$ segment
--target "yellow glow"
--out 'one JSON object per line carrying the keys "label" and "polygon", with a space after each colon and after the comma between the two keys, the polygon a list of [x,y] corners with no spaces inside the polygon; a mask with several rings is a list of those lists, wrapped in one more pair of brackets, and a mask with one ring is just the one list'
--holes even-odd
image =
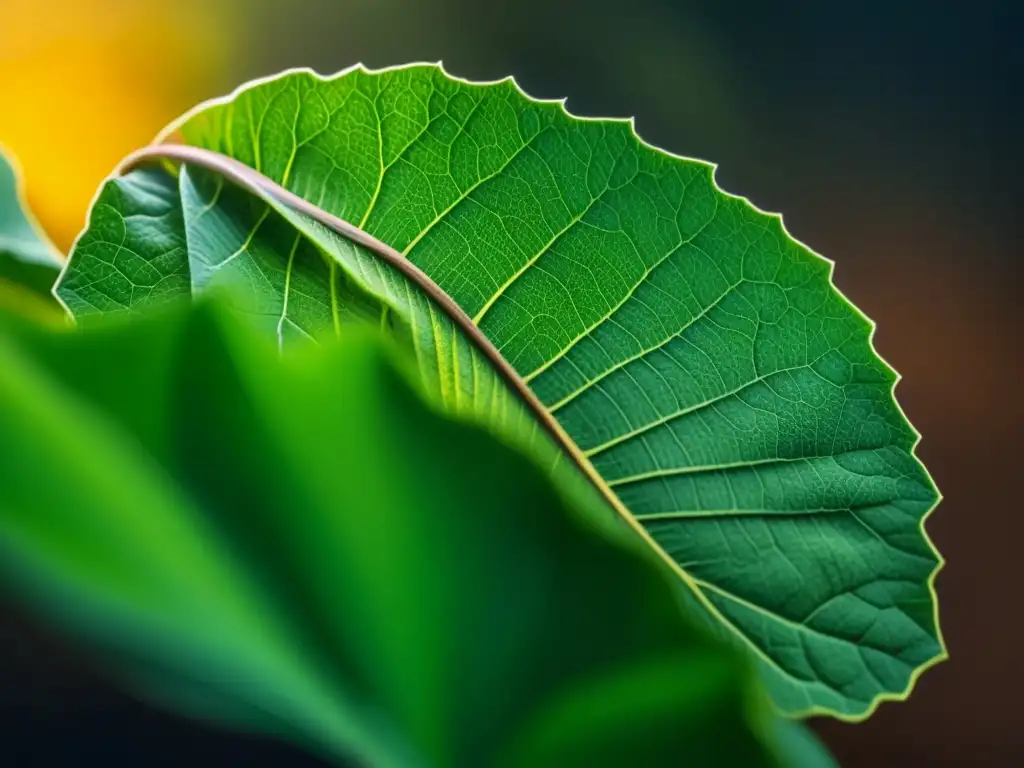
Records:
{"label": "yellow glow", "polygon": [[17,155],[25,173],[29,203],[57,245],[65,252],[84,223],[87,206],[100,182],[126,153],[150,141],[160,128],[196,101],[210,94],[204,84],[218,81],[225,58],[226,28],[209,3],[174,0],[46,0],[0,0],[0,141]]}

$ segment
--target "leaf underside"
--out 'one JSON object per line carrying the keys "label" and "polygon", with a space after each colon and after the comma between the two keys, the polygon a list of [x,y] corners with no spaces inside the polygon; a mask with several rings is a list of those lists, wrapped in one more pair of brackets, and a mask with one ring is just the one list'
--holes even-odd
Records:
{"label": "leaf underside", "polygon": [[[913,452],[918,437],[892,397],[896,375],[872,350],[872,326],[831,284],[831,264],[788,236],[780,220],[717,188],[709,164],[671,155],[639,141],[628,122],[575,119],[558,103],[531,100],[510,81],[477,85],[452,78],[437,66],[419,65],[375,72],[357,68],[328,79],[298,71],[243,88],[230,98],[201,106],[173,127],[186,143],[227,154],[401,251],[464,309],[531,388],[680,573],[685,594],[723,634],[753,649],[777,707],[790,714],[825,712],[852,719],[868,715],[880,700],[905,697],[919,672],[944,656],[932,583],[940,562],[922,527],[939,494]],[[279,205],[260,200],[199,169],[185,168],[174,176],[161,169],[138,170],[106,184],[58,291],[74,314],[116,311],[224,285],[242,289],[242,309],[263,319],[280,340],[324,336],[356,317],[403,329],[414,347],[427,385],[452,409],[514,420],[524,416],[451,322],[401,276],[364,250]]]}

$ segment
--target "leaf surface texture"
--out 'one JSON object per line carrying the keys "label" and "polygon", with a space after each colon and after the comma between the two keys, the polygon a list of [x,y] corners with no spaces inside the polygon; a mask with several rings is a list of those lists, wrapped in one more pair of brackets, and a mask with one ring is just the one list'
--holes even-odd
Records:
{"label": "leaf surface texture", "polygon": [[[932,583],[940,561],[921,527],[939,494],[913,452],[918,438],[892,397],[896,375],[873,351],[872,326],[831,284],[831,264],[789,236],[779,219],[716,187],[712,165],[671,155],[639,141],[628,121],[575,119],[559,103],[530,100],[510,81],[478,85],[451,78],[439,67],[424,65],[374,72],[356,69],[328,79],[299,71],[258,83],[196,110],[174,126],[185,142],[233,157],[401,251],[459,304],[527,383],[677,570],[690,601],[725,635],[753,650],[777,705],[788,713],[830,712],[849,719],[867,715],[881,699],[904,697],[920,671],[944,656]],[[243,309],[262,318],[280,339],[328,336],[353,315],[407,330],[428,386],[453,410],[522,418],[501,388],[442,312],[374,256],[301,217],[190,167],[174,178],[163,171],[138,171],[107,185],[60,290],[75,312],[133,307],[157,295],[204,291],[222,284],[243,289]],[[141,239],[152,227],[168,237],[165,247]]]}

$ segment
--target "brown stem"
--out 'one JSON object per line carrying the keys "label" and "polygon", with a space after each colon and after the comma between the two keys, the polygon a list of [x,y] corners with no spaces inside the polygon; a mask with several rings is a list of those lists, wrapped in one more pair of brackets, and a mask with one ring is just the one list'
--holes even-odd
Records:
{"label": "brown stem", "polygon": [[117,170],[122,175],[144,164],[171,161],[189,164],[217,173],[257,196],[267,196],[299,213],[307,216],[343,237],[365,248],[403,274],[449,315],[462,332],[493,365],[503,380],[521,399],[555,441],[574,462],[610,505],[635,529],[643,530],[571,438],[518,374],[458,304],[421,270],[395,249],[356,226],[328,212],[286,189],[261,173],[234,159],[214,151],[186,145],[169,143],[152,145],[139,150],[126,157]]}

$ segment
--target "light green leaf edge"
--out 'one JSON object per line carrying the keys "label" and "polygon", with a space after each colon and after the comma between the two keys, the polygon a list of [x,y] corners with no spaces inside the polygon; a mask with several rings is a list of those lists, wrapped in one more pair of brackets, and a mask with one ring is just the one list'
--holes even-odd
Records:
{"label": "light green leaf edge", "polygon": [[65,260],[57,247],[53,243],[29,207],[23,170],[15,155],[2,143],[0,143],[0,163],[9,169],[14,195],[14,200],[20,210],[22,221],[18,226],[24,230],[24,234],[31,236],[31,240],[19,242],[14,240],[6,230],[0,228],[0,253],[12,253],[29,262],[52,267],[56,270],[62,267]]}
{"label": "light green leaf edge", "polygon": [[[787,716],[793,718],[828,716],[847,722],[860,722],[871,716],[884,701],[906,701],[922,673],[948,658],[948,651],[941,629],[935,579],[946,563],[924,527],[943,497],[927,469],[915,455],[922,436],[909,420],[895,397],[895,389],[902,377],[878,352],[875,343],[876,323],[859,309],[834,283],[835,262],[819,253],[789,232],[781,214],[763,210],[748,198],[724,190],[714,177],[718,168],[717,163],[675,153],[646,141],[636,131],[635,118],[594,117],[575,115],[566,108],[567,99],[542,99],[533,97],[524,90],[513,76],[487,81],[470,80],[450,73],[442,62],[416,61],[405,64],[378,68],[369,68],[360,63],[329,75],[323,75],[307,67],[296,67],[243,83],[228,94],[198,104],[162,130],[154,140],[154,145],[170,141],[181,126],[204,110],[228,104],[248,91],[293,75],[304,75],[322,82],[336,79],[355,72],[376,75],[420,66],[437,68],[446,77],[458,83],[473,86],[492,86],[510,84],[521,97],[535,103],[558,106],[568,118],[582,122],[628,125],[631,136],[639,145],[671,159],[704,165],[712,170],[713,190],[727,198],[741,202],[757,214],[777,221],[783,234],[808,253],[828,265],[828,287],[870,329],[867,340],[870,352],[894,378],[889,393],[890,402],[915,438],[908,455],[918,464],[935,495],[934,503],[921,515],[918,528],[922,540],[937,561],[927,580],[939,653],[910,672],[904,691],[875,694],[863,711],[851,714],[820,706],[812,706],[788,712]],[[692,579],[663,549],[636,519],[631,518],[630,525],[688,587],[686,598],[695,598],[722,627],[765,664],[773,668],[777,664],[739,630],[711,603]],[[90,217],[106,183],[119,175],[116,169],[99,188],[90,205]],[[59,285],[68,266],[66,262],[57,281]],[[73,251],[87,228],[76,239]],[[609,487],[602,491],[614,494]]]}
{"label": "light green leaf edge", "polygon": [[[5,304],[43,320],[51,320],[55,302],[59,302],[53,293],[57,277],[66,261],[34,215],[28,204],[23,170],[16,156],[0,142],[0,293]],[[22,275],[24,282],[16,275],[5,275],[4,261],[13,263],[16,269],[28,270],[29,275]],[[47,271],[53,274],[50,286],[44,289],[40,281]],[[13,210],[3,210],[7,202],[13,203]],[[10,192],[10,200],[4,199]]]}

